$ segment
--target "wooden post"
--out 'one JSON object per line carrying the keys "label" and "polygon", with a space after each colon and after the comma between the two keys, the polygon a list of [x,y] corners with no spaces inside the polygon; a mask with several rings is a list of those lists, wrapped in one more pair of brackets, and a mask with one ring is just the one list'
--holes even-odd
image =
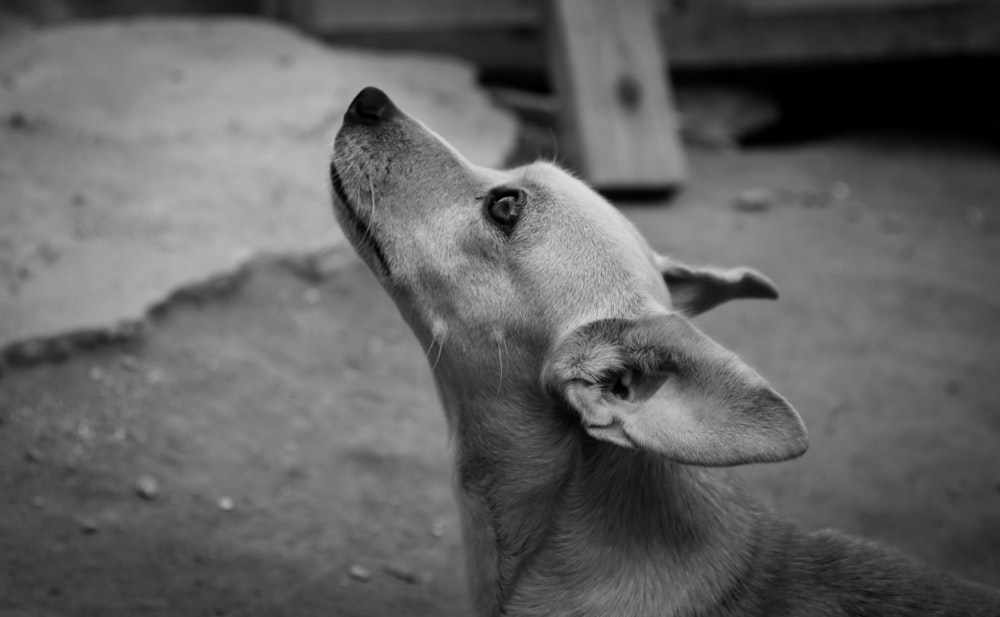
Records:
{"label": "wooden post", "polygon": [[607,192],[658,192],[673,190],[685,178],[685,165],[665,70],[666,64],[658,38],[657,19],[650,0],[550,0],[547,24],[550,53],[551,75],[561,102],[561,128],[573,159],[568,161],[595,188]]}

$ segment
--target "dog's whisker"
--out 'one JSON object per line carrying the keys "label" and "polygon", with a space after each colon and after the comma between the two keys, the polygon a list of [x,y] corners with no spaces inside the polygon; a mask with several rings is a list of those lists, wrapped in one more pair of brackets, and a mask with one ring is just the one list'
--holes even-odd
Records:
{"label": "dog's whisker", "polygon": [[499,370],[499,377],[497,389],[497,397],[501,394],[503,382],[503,349],[504,341],[502,337],[498,337],[497,347]]}
{"label": "dog's whisker", "polygon": [[377,214],[375,193],[372,181],[370,175],[367,176],[369,187],[370,192],[371,210],[372,210],[371,217],[373,224],[377,221]]}
{"label": "dog's whisker", "polygon": [[552,144],[553,152],[551,156],[551,164],[558,164],[559,156],[559,146],[557,137],[555,132],[552,127],[547,127],[551,140]]}
{"label": "dog's whisker", "polygon": [[[437,334],[434,334],[428,347],[425,352],[425,359],[429,360],[431,353],[436,345],[438,348],[438,356],[435,361],[434,366],[436,368],[437,362],[440,358],[442,343],[438,339]],[[432,370],[433,373],[433,367]]]}
{"label": "dog's whisker", "polygon": [[432,375],[435,372],[442,355],[443,347],[443,341],[438,343],[438,353],[434,363],[431,368]]}
{"label": "dog's whisker", "polygon": [[[372,248],[375,243],[374,237],[372,232],[370,226],[366,226],[364,233],[362,235],[362,242],[366,248]],[[361,204],[363,195],[361,183],[355,183],[355,202]],[[362,171],[359,166],[356,166],[352,171],[357,174],[363,175],[367,178],[367,174]]]}

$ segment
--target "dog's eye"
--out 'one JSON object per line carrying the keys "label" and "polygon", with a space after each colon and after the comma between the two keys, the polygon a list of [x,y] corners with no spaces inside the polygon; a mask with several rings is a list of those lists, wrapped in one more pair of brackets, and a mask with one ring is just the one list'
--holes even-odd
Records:
{"label": "dog's eye", "polygon": [[520,216],[525,200],[523,191],[506,189],[501,191],[496,191],[487,196],[485,204],[488,218],[496,225],[506,232],[510,232]]}

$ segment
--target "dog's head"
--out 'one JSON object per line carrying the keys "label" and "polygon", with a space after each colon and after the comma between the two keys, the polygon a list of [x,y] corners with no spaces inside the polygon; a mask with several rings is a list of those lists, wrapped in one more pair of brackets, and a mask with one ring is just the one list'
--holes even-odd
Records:
{"label": "dog's head", "polygon": [[684,318],[734,298],[775,298],[778,294],[770,280],[750,269],[693,268],[658,255],[620,212],[578,179],[555,165],[542,162],[502,172],[474,165],[426,127],[397,108],[381,90],[366,88],[352,101],[336,139],[331,169],[336,216],[347,237],[392,297],[429,354],[447,408],[488,406],[497,399],[554,397],[577,412],[591,436],[627,447],[643,447],[689,463],[721,464],[789,458],[805,450],[805,432],[796,413],[748,367],[696,330]]}

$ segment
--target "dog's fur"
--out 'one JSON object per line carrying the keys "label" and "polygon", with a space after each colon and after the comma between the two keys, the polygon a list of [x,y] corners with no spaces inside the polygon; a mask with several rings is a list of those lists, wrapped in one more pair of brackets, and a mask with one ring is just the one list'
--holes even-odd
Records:
{"label": "dog's fur", "polygon": [[423,125],[396,109],[380,91],[366,88],[353,103],[338,134],[331,168],[336,215],[347,236],[393,299],[427,352],[454,443],[455,478],[473,602],[481,615],[654,615],[658,616],[911,615],[1000,616],[1000,593],[934,570],[884,546],[831,531],[805,534],[745,496],[724,466],[789,459],[806,451],[806,432],[796,411],[750,368],[697,330],[686,318],[733,298],[776,298],[774,284],[752,269],[692,268],[656,254],[627,219],[583,183],[552,164],[538,163],[503,172],[474,166]]}

